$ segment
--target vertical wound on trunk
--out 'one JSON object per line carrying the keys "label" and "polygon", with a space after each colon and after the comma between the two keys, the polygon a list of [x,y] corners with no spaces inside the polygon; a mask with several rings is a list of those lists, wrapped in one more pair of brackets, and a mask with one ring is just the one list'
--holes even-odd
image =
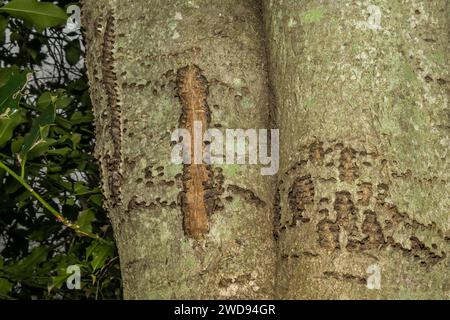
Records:
{"label": "vertical wound on trunk", "polygon": [[114,68],[114,60],[113,51],[115,43],[115,38],[114,27],[115,21],[112,12],[108,12],[107,14],[102,46],[101,64],[102,74],[102,81],[106,94],[110,117],[109,130],[112,142],[112,148],[111,153],[105,156],[108,169],[108,186],[110,194],[110,199],[113,207],[121,203],[121,182],[122,178],[121,174],[122,158],[121,150],[122,140],[122,123],[121,116],[120,101],[117,89],[117,77]]}
{"label": "vertical wound on trunk", "polygon": [[[177,85],[178,93],[182,106],[182,115],[180,121],[180,126],[188,130],[191,138],[191,164],[184,164],[183,173],[183,191],[181,199],[182,203],[183,219],[184,231],[187,236],[197,239],[201,239],[205,233],[209,230],[207,202],[211,181],[210,182],[211,175],[210,168],[202,163],[198,164],[194,163],[194,122],[199,121],[202,125],[202,138],[204,132],[208,129],[210,114],[206,99],[208,94],[208,86],[206,78],[201,73],[201,69],[194,65],[189,65],[178,70],[177,77]],[[202,141],[202,153],[206,145]]]}

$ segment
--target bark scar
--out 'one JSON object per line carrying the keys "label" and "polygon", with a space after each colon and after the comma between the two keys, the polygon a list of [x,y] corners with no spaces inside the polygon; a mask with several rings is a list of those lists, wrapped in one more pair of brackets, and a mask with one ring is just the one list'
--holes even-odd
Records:
{"label": "bark scar", "polygon": [[108,170],[108,186],[110,194],[110,200],[113,207],[117,205],[121,204],[122,165],[122,121],[119,96],[117,86],[117,77],[114,68],[114,60],[113,51],[115,43],[115,32],[114,34],[115,20],[111,10],[107,14],[102,46],[101,64],[102,74],[102,81],[107,98],[107,102],[110,113],[110,119],[109,130],[112,141],[112,153],[105,156]]}
{"label": "bark scar", "polygon": [[[183,170],[183,191],[181,199],[182,203],[183,221],[184,230],[186,235],[196,239],[201,239],[209,231],[208,210],[206,204],[211,187],[211,179],[212,173],[210,168],[203,163],[199,164],[194,164],[194,144],[191,140],[191,164],[185,164]],[[188,130],[192,139],[194,136],[194,121],[200,121],[202,125],[202,136],[207,129],[210,122],[210,111],[207,104],[208,84],[199,67],[195,65],[189,65],[178,70],[177,77],[177,84],[178,96],[182,105],[182,115],[180,121],[180,126]],[[202,152],[206,146],[203,141]]]}

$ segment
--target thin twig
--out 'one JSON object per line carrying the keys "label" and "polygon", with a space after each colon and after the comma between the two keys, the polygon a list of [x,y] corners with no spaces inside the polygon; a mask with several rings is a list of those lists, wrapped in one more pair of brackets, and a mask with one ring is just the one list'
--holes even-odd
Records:
{"label": "thin twig", "polygon": [[0,168],[5,170],[9,174],[13,177],[34,196],[58,221],[62,223],[69,228],[74,230],[77,233],[108,244],[112,244],[110,242],[93,233],[87,231],[81,230],[80,226],[72,222],[67,219],[42,198],[39,194],[34,191],[32,187],[25,182],[25,180],[18,175],[11,169],[2,162],[0,160]]}

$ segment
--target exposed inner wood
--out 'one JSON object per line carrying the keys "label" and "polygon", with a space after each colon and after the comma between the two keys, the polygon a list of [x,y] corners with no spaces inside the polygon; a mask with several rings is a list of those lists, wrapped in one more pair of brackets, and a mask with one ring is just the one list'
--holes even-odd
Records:
{"label": "exposed inner wood", "polygon": [[[209,231],[208,214],[207,209],[205,204],[206,188],[209,178],[207,165],[201,163],[199,164],[194,163],[194,122],[199,121],[202,125],[202,138],[204,132],[208,129],[209,119],[209,110],[206,100],[208,92],[207,80],[202,76],[201,71],[196,65],[190,65],[178,70],[177,79],[178,95],[182,104],[182,110],[181,125],[190,132],[191,140],[191,164],[186,164],[183,171],[183,180],[184,192],[182,198],[182,208],[184,216],[184,228],[186,235],[200,240],[204,234]],[[201,146],[202,154],[205,147],[203,141]]]}

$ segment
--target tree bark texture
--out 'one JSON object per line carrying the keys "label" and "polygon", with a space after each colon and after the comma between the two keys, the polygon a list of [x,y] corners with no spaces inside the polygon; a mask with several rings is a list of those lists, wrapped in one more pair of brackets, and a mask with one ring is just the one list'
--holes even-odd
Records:
{"label": "tree bark texture", "polygon": [[[448,54],[449,50],[448,1],[274,1],[266,0],[264,4],[264,20],[268,39],[271,82],[277,109],[277,124],[280,128],[279,217],[278,231],[277,298],[449,298],[449,219],[450,207],[449,161]],[[374,268],[381,273],[380,289],[369,290],[366,284]]]}
{"label": "tree bark texture", "polygon": [[[86,60],[96,123],[96,154],[100,162],[103,188],[120,255],[125,298],[278,298],[282,299],[379,298],[450,298],[449,259],[450,238],[449,121],[449,1],[397,1],[195,0],[144,1],[102,0],[83,2],[82,16],[88,52]],[[209,128],[280,128],[280,168],[276,177],[261,175],[259,165],[204,165],[188,167],[171,163],[171,132],[178,127],[191,129],[189,122],[197,119]],[[379,274],[379,287],[368,288],[374,271]]]}
{"label": "tree bark texture", "polygon": [[[259,7],[252,1],[151,1],[85,1],[82,9],[88,52],[86,59],[96,120],[96,153],[101,164],[104,192],[120,255],[125,298],[270,298],[273,294],[275,259],[272,216],[274,179],[260,174],[258,167],[249,165],[218,165],[208,168],[207,203],[203,204],[208,212],[209,229],[201,240],[189,236],[183,228],[184,201],[189,201],[184,190],[192,176],[180,165],[171,164],[171,134],[188,115],[183,115],[183,99],[195,96],[208,103],[210,128],[269,128],[269,100],[265,56]],[[197,79],[201,84],[181,88],[188,77]],[[188,74],[197,67],[199,75]]]}

